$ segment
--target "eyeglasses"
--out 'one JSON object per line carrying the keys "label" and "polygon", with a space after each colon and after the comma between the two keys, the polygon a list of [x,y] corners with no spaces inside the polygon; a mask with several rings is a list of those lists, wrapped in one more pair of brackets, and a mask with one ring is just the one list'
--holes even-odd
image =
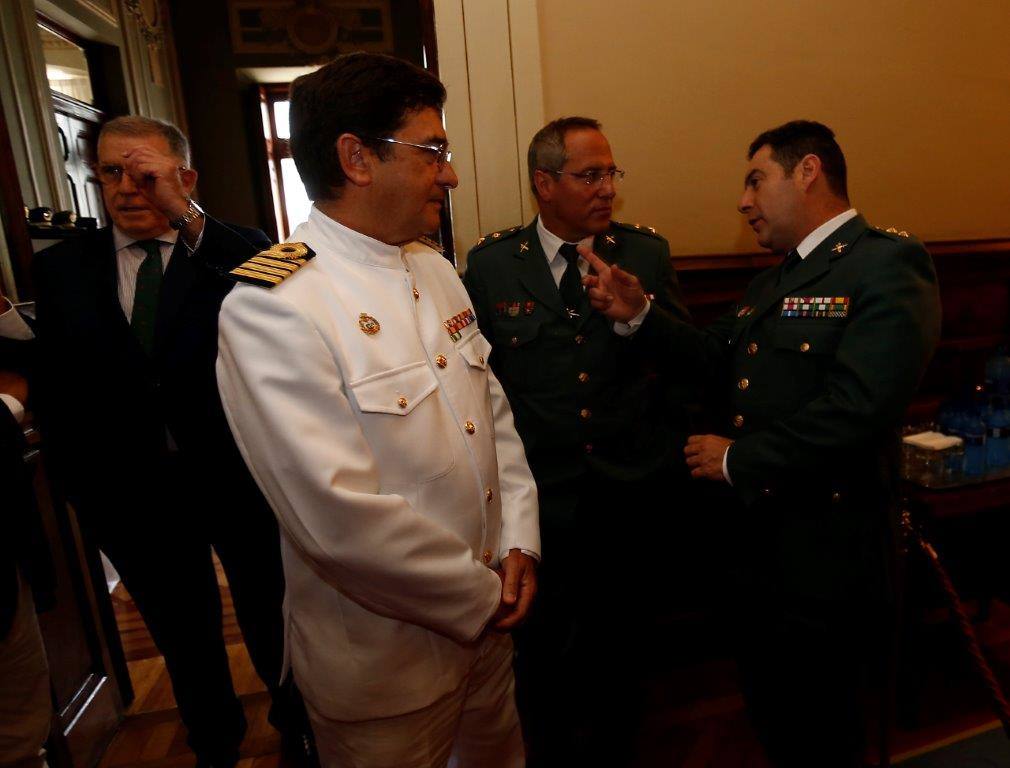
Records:
{"label": "eyeglasses", "polygon": [[[123,166],[112,164],[93,164],[92,169],[100,184],[104,186],[115,186],[121,183],[125,171]],[[178,166],[178,170],[181,172],[188,170],[187,166]]]}
{"label": "eyeglasses", "polygon": [[422,145],[414,143],[402,141],[387,137],[364,137],[377,141],[413,147],[431,152],[435,154],[435,162],[440,170],[446,163],[450,163],[452,158],[452,153],[449,149],[448,145]]}
{"label": "eyeglasses", "polygon": [[623,179],[625,175],[625,171],[620,169],[612,169],[604,171],[591,170],[580,173],[542,168],[540,170],[549,173],[557,174],[558,176],[567,175],[571,176],[579,180],[586,185],[592,187],[598,187],[602,185],[604,181],[609,180],[614,184]]}

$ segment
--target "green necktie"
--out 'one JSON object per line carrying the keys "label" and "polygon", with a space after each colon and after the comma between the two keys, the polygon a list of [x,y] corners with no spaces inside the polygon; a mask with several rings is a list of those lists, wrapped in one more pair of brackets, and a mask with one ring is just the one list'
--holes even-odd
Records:
{"label": "green necktie", "polygon": [[149,239],[134,243],[147,253],[139,268],[136,280],[134,302],[130,321],[131,327],[138,340],[148,355],[152,355],[154,347],[155,324],[158,300],[163,274],[160,244],[157,240]]}
{"label": "green necktie", "polygon": [[567,265],[559,285],[559,291],[569,313],[569,317],[576,316],[581,306],[584,294],[582,284],[582,278],[578,266],[579,255],[575,244],[563,243],[558,252],[567,260]]}

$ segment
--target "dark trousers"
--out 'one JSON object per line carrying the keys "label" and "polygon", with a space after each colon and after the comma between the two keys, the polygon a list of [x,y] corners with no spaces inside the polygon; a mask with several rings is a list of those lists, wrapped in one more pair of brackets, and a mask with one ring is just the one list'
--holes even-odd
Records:
{"label": "dark trousers", "polygon": [[516,632],[516,695],[531,767],[579,765],[621,766],[632,760],[644,706],[644,682],[650,662],[647,646],[653,621],[661,613],[663,585],[653,566],[660,560],[643,556],[641,516],[659,515],[661,508],[653,504],[648,486],[589,481],[541,493],[541,521],[543,561],[538,571],[538,593],[528,622]]}
{"label": "dark trousers", "polygon": [[783,603],[773,606],[756,596],[751,603],[740,610],[742,621],[738,629],[738,661],[741,683],[748,712],[771,761],[777,768],[809,768],[812,764],[825,768],[858,768],[864,764],[867,730],[867,696],[878,685],[883,655],[888,647],[890,624],[883,609],[871,609],[865,604],[840,601],[825,602]]}
{"label": "dark trousers", "polygon": [[187,467],[177,456],[170,456],[140,482],[119,484],[114,498],[105,497],[102,504],[81,503],[80,518],[86,534],[109,557],[134,600],[166,664],[181,717],[188,730],[188,744],[200,757],[222,762],[235,758],[247,725],[233,686],[223,639],[220,595],[211,555],[211,546],[217,553],[227,577],[239,625],[255,669],[273,696],[270,721],[282,730],[300,719],[297,695],[280,682],[283,647],[282,604],[284,587],[277,524],[270,510],[250,486],[220,481],[214,482]]}

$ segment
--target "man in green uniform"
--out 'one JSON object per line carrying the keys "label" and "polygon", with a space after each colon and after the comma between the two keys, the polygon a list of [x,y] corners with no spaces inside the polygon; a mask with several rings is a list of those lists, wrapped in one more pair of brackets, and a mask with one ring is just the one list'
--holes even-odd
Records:
{"label": "man in green uniform", "polygon": [[[465,279],[481,331],[494,345],[490,362],[508,397],[539,492],[542,539],[547,556],[540,570],[540,590],[528,623],[517,636],[517,695],[531,765],[617,764],[630,756],[636,709],[643,697],[634,689],[647,615],[656,602],[647,581],[662,559],[641,556],[641,534],[647,529],[658,536],[669,515],[662,512],[675,473],[687,480],[680,456],[686,434],[679,390],[656,375],[656,360],[634,337],[640,316],[615,325],[590,307],[581,283],[589,265],[575,250],[580,244],[638,276],[653,306],[687,323],[666,240],[647,227],[611,221],[616,182],[622,177],[598,121],[571,116],[551,122],[533,137],[528,153],[529,177],[541,213],[531,224],[484,236],[469,254]],[[649,503],[662,490],[664,505]]]}
{"label": "man in green uniform", "polygon": [[[729,408],[725,435],[692,435],[685,450],[693,476],[731,485],[741,503],[725,523],[739,534],[740,668],[746,701],[769,755],[777,766],[862,766],[864,723],[862,696],[872,660],[880,657],[889,636],[898,500],[898,426],[939,338],[940,310],[934,266],[923,245],[903,231],[872,229],[847,201],[845,159],[830,129],[818,123],[797,120],[759,135],[749,148],[749,165],[739,209],[757,234],[759,245],[787,254],[782,264],[757,275],[734,311],[701,333],[654,306],[636,334],[683,365],[693,365],[724,391]],[[639,313],[645,298],[635,279],[590,256],[600,275],[588,279],[592,304],[616,321]]]}

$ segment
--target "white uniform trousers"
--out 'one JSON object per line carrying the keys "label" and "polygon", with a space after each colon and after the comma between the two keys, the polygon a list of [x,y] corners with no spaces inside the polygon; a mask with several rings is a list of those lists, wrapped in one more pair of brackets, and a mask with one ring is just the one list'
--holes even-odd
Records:
{"label": "white uniform trousers", "polygon": [[489,632],[480,640],[480,647],[472,668],[455,691],[422,709],[391,717],[356,722],[336,721],[321,716],[310,701],[306,700],[322,768],[498,768],[522,768],[525,764],[524,747],[515,702],[512,666],[513,644],[510,636]]}
{"label": "white uniform trousers", "polygon": [[11,629],[5,638],[0,638],[0,768],[37,768],[45,765],[43,745],[49,733],[53,709],[50,694],[49,672],[42,639],[29,586],[19,577],[18,604]]}

